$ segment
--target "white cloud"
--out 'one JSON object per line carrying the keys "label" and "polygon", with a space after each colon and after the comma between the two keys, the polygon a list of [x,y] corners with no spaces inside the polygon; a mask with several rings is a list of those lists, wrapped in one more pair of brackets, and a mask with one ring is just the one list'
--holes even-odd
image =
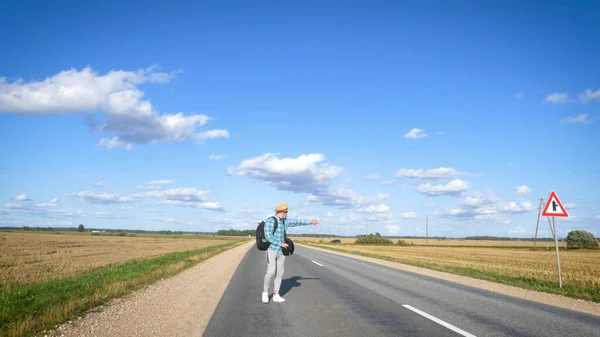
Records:
{"label": "white cloud", "polygon": [[214,139],[222,137],[227,138],[230,136],[228,131],[223,129],[214,129],[209,131],[201,132],[195,135],[194,139],[199,143],[203,143],[205,140],[210,139]]}
{"label": "white cloud", "polygon": [[517,187],[517,194],[520,195],[527,195],[531,194],[532,191],[531,190],[528,186],[524,185],[522,185]]}
{"label": "white cloud", "polygon": [[424,195],[431,196],[442,196],[446,195],[451,196],[459,195],[463,192],[467,190],[469,186],[468,183],[459,179],[455,179],[445,185],[437,184],[439,185],[433,185],[430,183],[425,184],[421,184],[417,187],[417,191]]}
{"label": "white cloud", "polygon": [[586,103],[591,100],[596,100],[600,101],[600,89],[594,91],[591,89],[586,89],[583,94],[580,95],[580,101],[584,103]]}
{"label": "white cloud", "polygon": [[517,227],[509,229],[508,232],[510,234],[525,234],[527,231],[528,230],[522,227],[518,226]]}
{"label": "white cloud", "polygon": [[346,185],[351,181],[352,177],[348,177],[340,186],[340,187],[344,187]]}
{"label": "white cloud", "polygon": [[211,154],[209,158],[211,160],[222,160],[226,158],[224,157],[226,156],[222,155]]}
{"label": "white cloud", "polygon": [[100,178],[98,182],[94,183],[94,186],[98,187],[109,188],[110,188],[110,185],[107,184],[102,181],[102,178]]}
{"label": "white cloud", "polygon": [[148,183],[148,186],[156,186],[160,188],[162,188],[166,186],[174,183],[174,181],[170,180],[153,180]]}
{"label": "white cloud", "polygon": [[115,134],[113,138],[101,138],[99,145],[111,149],[123,147],[131,149],[133,144],[143,144],[152,142],[196,140],[198,142],[219,137],[228,137],[228,131],[220,129],[197,132],[197,128],[206,124],[211,118],[203,114],[187,115],[180,113],[160,115],[149,101],[143,99],[144,93],[137,86],[146,83],[168,83],[176,73],[157,73],[154,66],[136,71],[112,70],[103,75],[98,74],[89,67],[79,70],[71,68],[40,81],[25,82],[22,78],[8,84],[5,78],[0,78],[0,112],[21,114],[30,116],[39,115],[101,112],[105,114],[103,120],[97,121],[89,114],[85,121],[92,131]]}
{"label": "white cloud", "polygon": [[87,203],[104,204],[111,204],[128,203],[134,201],[132,197],[121,196],[115,193],[97,193],[89,191],[82,191],[78,192],[73,192],[72,195],[82,201]]}
{"label": "white cloud", "polygon": [[58,198],[54,198],[47,202],[39,202],[32,204],[36,207],[44,208],[48,208],[55,207],[59,205],[59,200]]}
{"label": "white cloud", "polygon": [[442,216],[464,219],[486,219],[495,218],[499,220],[499,216],[513,214],[530,212],[536,209],[534,205],[528,201],[524,201],[519,204],[513,201],[509,202],[505,202],[496,196],[489,192],[485,194],[475,193],[465,198],[458,207],[449,208],[442,212]]}
{"label": "white cloud", "polygon": [[396,183],[395,182],[394,180],[384,180],[386,181],[382,181],[381,184],[382,185],[386,186],[390,186]]}
{"label": "white cloud", "polygon": [[267,153],[260,156],[244,160],[241,164],[236,167],[228,167],[227,174],[231,176],[243,176],[265,181],[268,184],[287,191],[312,193],[322,191],[328,188],[333,179],[337,177],[343,170],[343,168],[325,163],[318,165],[325,161],[325,156],[321,154],[304,154],[294,158],[278,158],[276,153]]}
{"label": "white cloud", "polygon": [[546,98],[546,102],[555,104],[559,103],[563,103],[572,102],[572,99],[569,98],[567,93],[555,93],[548,95]]}
{"label": "white cloud", "polygon": [[187,187],[189,188],[176,188],[164,190],[156,190],[138,194],[134,194],[133,197],[138,198],[156,198],[161,199],[158,204],[174,207],[185,207],[201,209],[205,209],[224,212],[223,206],[218,202],[209,201],[209,196],[212,192],[208,190],[199,190],[195,188]]}
{"label": "white cloud", "polygon": [[378,174],[372,174],[367,176],[363,179],[368,180],[375,180],[379,179],[379,178]]}
{"label": "white cloud", "polygon": [[562,122],[562,123],[575,124],[589,124],[592,122],[591,121],[588,114],[581,114],[575,117],[571,117],[565,118]]}
{"label": "white cloud", "polygon": [[14,200],[19,201],[30,201],[31,199],[25,194],[20,194],[22,195],[18,195],[13,198]]}
{"label": "white cloud", "polygon": [[222,204],[221,206],[220,202],[201,202],[194,206],[197,208],[207,209],[211,210],[220,211],[224,210]]}
{"label": "white cloud", "polygon": [[470,175],[470,173],[457,171],[455,168],[445,167],[442,167],[434,169],[427,170],[419,169],[401,169],[396,172],[396,177],[405,177],[417,179],[446,179],[457,178],[457,177]]}
{"label": "white cloud", "polygon": [[427,135],[424,131],[424,130],[418,128],[414,128],[404,135],[405,138],[412,139],[417,139],[422,138],[427,136]]}
{"label": "white cloud", "polygon": [[176,188],[164,190],[156,191],[149,191],[144,193],[138,194],[134,194],[133,197],[138,198],[150,197],[151,198],[158,198],[167,200],[171,200],[187,202],[208,201],[208,197],[212,191],[204,190],[200,190],[190,187],[186,188]]}
{"label": "white cloud", "polygon": [[355,214],[352,214],[352,213],[345,217],[341,217],[340,220],[341,223],[358,222],[360,221],[360,217]]}
{"label": "white cloud", "polygon": [[154,180],[149,182],[145,185],[138,185],[137,188],[139,189],[143,189],[158,190],[163,188],[168,185],[170,185],[174,183],[174,181],[170,180]]}
{"label": "white cloud", "polygon": [[381,194],[363,197],[351,189],[341,187],[331,188],[332,181],[344,171],[342,167],[331,165],[325,162],[325,156],[321,154],[304,154],[294,158],[278,158],[277,154],[267,153],[260,156],[244,160],[237,166],[228,168],[227,175],[247,177],[262,181],[280,190],[298,193],[308,193],[305,203],[325,205],[342,208],[360,207],[378,202],[389,198],[389,194]]}
{"label": "white cloud", "polygon": [[393,234],[391,235],[397,234],[400,230],[402,228],[396,225],[386,225],[385,228],[387,229],[388,233]]}
{"label": "white cloud", "polygon": [[[20,204],[8,203],[4,205],[4,210],[19,210],[23,213],[32,213],[30,214],[42,213],[51,208],[57,207],[60,203],[58,198],[54,198],[46,202],[32,202],[28,204]],[[31,201],[28,198],[27,201]],[[18,201],[24,201],[23,199]]]}
{"label": "white cloud", "polygon": [[389,208],[387,205],[383,204],[378,204],[380,205],[370,205],[370,206],[357,209],[357,212],[366,213],[385,213],[389,212]]}
{"label": "white cloud", "polygon": [[229,229],[236,229],[240,230],[251,229],[251,225],[246,222],[223,217],[217,217],[208,220],[209,223],[213,225],[214,230]]}
{"label": "white cloud", "polygon": [[57,217],[61,218],[66,217],[86,217],[109,218],[124,218],[120,215],[104,212],[86,212],[81,210],[71,211],[57,207],[60,203],[58,198],[54,198],[46,202],[34,202],[27,204],[6,204],[0,209],[0,213],[4,213],[8,214],[13,213],[34,215],[46,217]]}
{"label": "white cloud", "polygon": [[330,212],[327,212],[326,216],[329,217],[334,217],[334,214]]}
{"label": "white cloud", "polygon": [[[76,113],[93,111],[108,105],[114,104],[117,99],[133,98],[137,95],[142,95],[141,91],[137,90],[136,85],[146,82],[156,83],[157,82],[166,83],[173,75],[157,73],[151,68],[145,70],[141,69],[136,72],[124,71],[111,71],[104,75],[98,75],[91,68],[87,67],[79,71],[73,68],[59,73],[42,81],[25,83],[21,78],[12,83],[7,83],[5,78],[0,78],[0,112],[7,112],[34,115],[60,113]],[[157,75],[163,75],[163,81],[155,81]]]}
{"label": "white cloud", "polygon": [[573,203],[565,203],[563,204],[566,209],[573,209],[577,207],[577,204]]}
{"label": "white cloud", "polygon": [[367,207],[362,207],[357,209],[357,212],[366,213],[366,217],[362,221],[370,222],[385,223],[389,223],[393,215],[389,211],[389,207],[383,203],[378,205],[371,205]]}
{"label": "white cloud", "polygon": [[52,227],[56,226],[57,227],[71,227],[73,226],[73,222],[72,221],[68,221],[52,219],[46,222],[48,226]]}
{"label": "white cloud", "polygon": [[339,208],[346,208],[359,207],[376,203],[389,198],[391,194],[386,194],[380,193],[374,196],[369,196],[365,197],[361,196],[356,192],[350,189],[337,188],[329,191],[324,191],[317,195],[311,194],[305,199],[309,203],[338,207]]}
{"label": "white cloud", "polygon": [[89,217],[104,218],[108,218],[117,219],[124,218],[121,215],[107,212],[83,212],[79,211],[82,212],[78,214],[78,216]]}
{"label": "white cloud", "polygon": [[530,202],[529,201],[525,201],[520,204],[520,205],[515,202],[510,202],[505,206],[504,207],[504,211],[512,213],[519,213],[531,211],[537,208]]}
{"label": "white cloud", "polygon": [[374,213],[368,216],[363,220],[368,222],[385,223],[389,223],[391,219],[394,216],[390,213]]}
{"label": "white cloud", "polygon": [[98,144],[100,146],[106,147],[108,149],[117,149],[123,147],[124,147],[128,150],[130,150],[134,147],[132,143],[126,143],[120,140],[119,137],[113,137],[112,139],[104,138],[101,139]]}
{"label": "white cloud", "polygon": [[402,218],[407,219],[415,219],[416,217],[416,213],[414,212],[406,212],[402,214]]}

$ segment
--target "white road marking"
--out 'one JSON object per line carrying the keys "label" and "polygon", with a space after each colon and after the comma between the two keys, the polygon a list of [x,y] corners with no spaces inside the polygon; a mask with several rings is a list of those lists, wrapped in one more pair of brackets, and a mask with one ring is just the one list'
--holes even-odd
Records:
{"label": "white road marking", "polygon": [[310,261],[312,262],[322,267],[323,267],[323,265],[313,260]]}
{"label": "white road marking", "polygon": [[476,337],[476,336],[469,333],[450,324],[444,321],[426,313],[409,305],[403,305],[404,307],[417,313],[441,325],[464,336],[469,337]]}

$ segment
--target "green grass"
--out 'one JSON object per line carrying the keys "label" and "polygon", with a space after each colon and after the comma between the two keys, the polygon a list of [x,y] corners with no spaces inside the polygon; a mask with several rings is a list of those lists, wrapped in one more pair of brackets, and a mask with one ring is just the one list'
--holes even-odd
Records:
{"label": "green grass", "polygon": [[561,295],[577,299],[581,299],[590,301],[600,303],[600,288],[588,288],[577,285],[570,285],[563,282],[562,289],[558,287],[558,280],[554,282],[532,278],[508,276],[491,272],[486,272],[474,269],[450,266],[421,262],[417,262],[406,260],[400,258],[384,256],[376,254],[340,249],[320,244],[308,244],[321,248],[339,252],[346,253],[395,262],[455,274],[504,284],[537,291]]}
{"label": "green grass", "polygon": [[174,275],[206,259],[238,245],[246,240],[237,240],[229,243],[213,246],[191,251],[170,253],[156,258],[144,260],[134,260],[121,265],[108,267],[79,275],[58,280],[27,286],[13,287],[3,290],[0,294],[0,336],[26,336],[45,330],[52,329],[58,324],[70,319],[74,319],[93,307],[106,303],[110,299],[122,296],[162,278]]}

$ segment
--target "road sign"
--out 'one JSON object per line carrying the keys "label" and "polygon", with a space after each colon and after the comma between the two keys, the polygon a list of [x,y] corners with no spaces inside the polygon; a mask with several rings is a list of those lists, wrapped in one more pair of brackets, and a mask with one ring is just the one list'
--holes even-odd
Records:
{"label": "road sign", "polygon": [[568,214],[566,210],[559,199],[554,190],[550,194],[543,211],[542,215],[548,217],[568,217]]}

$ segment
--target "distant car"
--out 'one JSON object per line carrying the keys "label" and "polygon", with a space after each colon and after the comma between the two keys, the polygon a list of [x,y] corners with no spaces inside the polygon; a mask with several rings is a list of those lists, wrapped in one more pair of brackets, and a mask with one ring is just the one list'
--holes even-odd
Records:
{"label": "distant car", "polygon": [[340,243],[342,242],[338,239],[333,239],[335,240],[331,240],[330,243]]}

